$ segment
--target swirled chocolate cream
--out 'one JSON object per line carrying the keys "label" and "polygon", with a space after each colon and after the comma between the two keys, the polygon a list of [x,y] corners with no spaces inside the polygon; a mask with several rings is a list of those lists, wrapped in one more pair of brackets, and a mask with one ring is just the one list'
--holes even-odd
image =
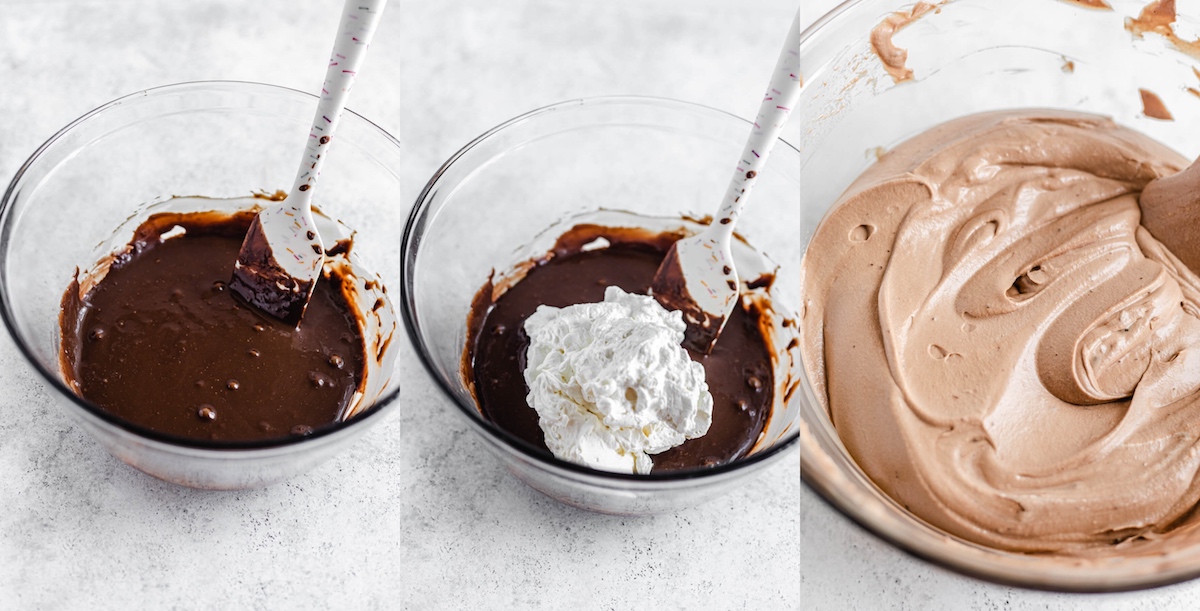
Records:
{"label": "swirled chocolate cream", "polygon": [[1159,551],[1199,537],[1200,467],[1200,280],[1140,224],[1139,196],[1148,183],[1183,170],[1188,161],[1161,144],[1101,116],[1048,110],[991,112],[953,120],[902,143],[861,175],[830,210],[807,248],[802,274],[807,310],[802,326],[807,373],[848,451],[879,488],[913,514],[944,531],[987,546],[1021,552],[1097,556]]}

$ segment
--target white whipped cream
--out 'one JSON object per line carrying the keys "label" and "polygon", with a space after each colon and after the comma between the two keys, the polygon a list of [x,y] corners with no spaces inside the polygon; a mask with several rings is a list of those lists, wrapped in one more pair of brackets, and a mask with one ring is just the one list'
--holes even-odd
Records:
{"label": "white whipped cream", "polygon": [[607,287],[603,302],[558,308],[541,305],[524,323],[530,342],[524,376],[530,390],[526,400],[537,412],[547,445],[556,457],[600,470],[648,474],[654,464],[649,455],[664,451],[707,433],[712,421],[712,402],[702,365],[691,360],[681,344],[686,326],[679,311],[667,311],[651,297],[626,293],[617,286]]}

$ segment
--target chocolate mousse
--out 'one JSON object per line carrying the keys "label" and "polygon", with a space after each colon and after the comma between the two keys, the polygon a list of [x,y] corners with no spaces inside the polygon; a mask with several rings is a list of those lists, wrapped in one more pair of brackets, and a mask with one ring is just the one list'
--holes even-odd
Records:
{"label": "chocolate mousse", "polygon": [[[1200,278],[1148,231],[1141,216],[1156,183],[1188,166],[1185,158],[1149,138],[1101,116],[1054,110],[1019,110],[967,116],[933,128],[894,148],[852,183],[827,214],[807,248],[802,270],[806,312],[802,323],[804,359],[809,378],[850,455],[881,490],[923,521],[961,538],[1003,550],[1082,556],[1157,554],[1200,536]],[[1195,232],[1195,226],[1159,223],[1155,231]],[[1180,198],[1167,193],[1150,199],[1169,203]]]}
{"label": "chocolate mousse", "polygon": [[[523,375],[529,343],[523,323],[541,305],[559,307],[603,301],[607,286],[616,286],[630,293],[647,294],[655,273],[673,242],[683,236],[677,233],[653,233],[639,229],[578,225],[560,237],[552,250],[544,257],[527,263],[522,277],[513,282],[487,283],[478,293],[471,308],[463,367],[464,379],[476,398],[481,414],[502,429],[550,455],[536,411],[527,403],[528,386]],[[691,359],[702,364],[713,400],[712,423],[706,434],[653,456],[654,472],[716,466],[747,455],[759,439],[772,409],[774,383],[770,352],[763,331],[771,328],[759,301],[744,297],[735,310],[710,354],[687,350]],[[769,276],[755,280],[758,287],[770,282]]]}
{"label": "chocolate mousse", "polygon": [[88,275],[74,281],[64,296],[61,320],[63,372],[69,384],[83,398],[123,420],[167,436],[189,440],[250,441],[305,435],[345,417],[363,383],[365,351],[359,324],[336,266],[328,266],[299,325],[287,324],[244,303],[227,288],[230,272],[255,211],[236,213],[156,213],[139,226],[127,248],[99,266],[107,270],[97,281]]}

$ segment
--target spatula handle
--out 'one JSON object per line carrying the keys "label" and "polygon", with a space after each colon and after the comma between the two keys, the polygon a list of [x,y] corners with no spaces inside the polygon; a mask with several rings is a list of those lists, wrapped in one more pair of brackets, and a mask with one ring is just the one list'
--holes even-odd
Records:
{"label": "spatula handle", "polygon": [[349,94],[380,19],[387,0],[346,0],[318,105],[314,118],[304,156],[291,193],[303,193],[301,199],[308,200],[320,174],[333,133],[345,108]]}
{"label": "spatula handle", "polygon": [[717,235],[731,235],[743,208],[773,148],[792,109],[798,104],[800,91],[799,54],[799,13],[797,10],[761,105],[750,136],[711,229]]}

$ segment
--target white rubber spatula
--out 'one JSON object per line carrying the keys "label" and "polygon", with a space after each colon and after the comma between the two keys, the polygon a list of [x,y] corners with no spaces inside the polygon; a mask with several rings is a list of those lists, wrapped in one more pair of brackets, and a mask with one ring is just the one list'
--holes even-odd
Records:
{"label": "white rubber spatula", "polygon": [[293,186],[286,199],[260,211],[247,233],[239,253],[229,288],[251,305],[290,324],[298,325],[321,272],[325,251],[312,216],[312,200],[313,192],[358,71],[364,59],[387,0],[346,0],[321,94],[302,161]]}
{"label": "white rubber spatula", "polygon": [[799,15],[798,11],[790,29],[748,141],[725,196],[709,227],[699,234],[677,241],[660,265],[652,282],[651,291],[656,300],[669,310],[681,310],[687,325],[683,346],[704,353],[710,352],[736,302],[739,292],[739,281],[732,257],[731,246],[735,225],[743,209],[791,110],[798,103],[800,90],[799,71]]}
{"label": "white rubber spatula", "polygon": [[1178,173],[1153,180],[1146,185],[1140,196],[1141,224],[1160,242],[1195,273],[1200,274],[1200,217],[1200,159],[1197,159],[1192,165]]}

